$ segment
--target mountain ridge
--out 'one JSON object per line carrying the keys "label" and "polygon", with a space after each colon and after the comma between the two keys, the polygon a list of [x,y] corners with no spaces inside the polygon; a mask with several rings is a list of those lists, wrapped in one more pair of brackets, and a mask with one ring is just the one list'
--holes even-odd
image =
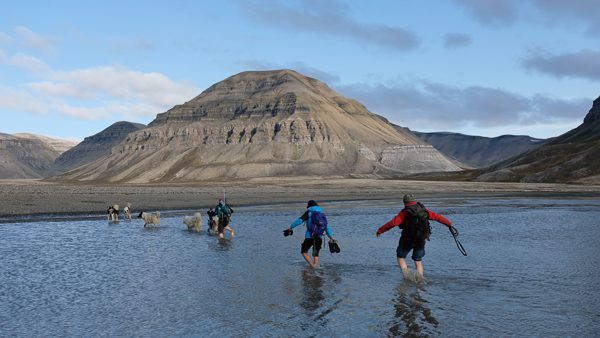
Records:
{"label": "mountain ridge", "polygon": [[135,183],[203,180],[221,178],[241,179],[270,176],[377,174],[392,174],[430,170],[461,170],[454,163],[410,132],[400,132],[356,101],[342,96],[318,80],[306,77],[292,70],[267,71],[239,73],[211,86],[193,99],[159,114],[146,128],[133,132],[122,142],[112,149],[112,154],[104,161],[98,161],[62,176],[57,179],[84,181],[131,182]]}

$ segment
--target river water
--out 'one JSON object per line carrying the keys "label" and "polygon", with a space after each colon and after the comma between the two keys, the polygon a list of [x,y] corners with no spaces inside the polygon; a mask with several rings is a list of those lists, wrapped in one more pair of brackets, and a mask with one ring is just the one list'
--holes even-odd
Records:
{"label": "river water", "polygon": [[189,233],[181,220],[193,211],[163,212],[160,229],[144,229],[139,219],[110,224],[100,215],[82,215],[65,218],[50,216],[3,219],[0,227],[0,336],[42,337],[55,336],[133,337],[196,336],[299,336],[355,336],[359,337],[418,336],[468,337],[481,336],[597,337],[600,333],[600,200],[488,199],[433,199],[424,201],[429,208],[451,219],[460,232],[460,239],[469,254],[465,257],[460,254],[446,227],[433,222],[433,235],[427,245],[424,262],[427,284],[404,282],[394,254],[400,232],[394,228],[378,238],[374,237],[375,229],[399,212],[399,201],[367,202],[335,202],[322,204],[343,252],[332,255],[326,249],[321,252],[322,268],[316,271],[308,269],[299,252],[304,232],[296,231],[292,237],[282,237],[282,230],[304,211],[304,204],[236,208],[232,223],[237,236],[230,240],[221,240],[203,233]]}

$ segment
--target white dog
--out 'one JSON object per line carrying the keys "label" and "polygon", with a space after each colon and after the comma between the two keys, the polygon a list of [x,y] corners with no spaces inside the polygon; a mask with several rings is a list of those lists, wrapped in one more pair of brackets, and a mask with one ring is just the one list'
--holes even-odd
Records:
{"label": "white dog", "polygon": [[108,221],[111,222],[117,222],[118,220],[119,210],[119,206],[116,204],[112,206],[109,206],[108,211]]}
{"label": "white dog", "polygon": [[132,219],[131,214],[131,203],[127,203],[123,210],[124,214],[124,218],[128,220],[130,220]]}
{"label": "white dog", "polygon": [[218,233],[218,227],[219,219],[217,216],[213,216],[208,218],[208,233],[213,235],[217,235]]}
{"label": "white dog", "polygon": [[157,227],[159,226],[160,218],[160,213],[161,212],[157,211],[154,213],[149,213],[141,211],[138,217],[138,218],[142,218],[145,222],[144,227]]}
{"label": "white dog", "polygon": [[196,212],[193,216],[185,216],[183,220],[183,223],[187,226],[188,230],[189,231],[196,230],[194,231],[199,232],[201,231],[202,217],[200,213]]}

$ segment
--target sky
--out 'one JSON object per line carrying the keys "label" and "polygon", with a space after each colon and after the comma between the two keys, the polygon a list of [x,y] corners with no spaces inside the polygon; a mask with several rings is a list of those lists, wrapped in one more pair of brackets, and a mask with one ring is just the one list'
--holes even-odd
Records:
{"label": "sky", "polygon": [[0,15],[0,133],[26,132],[78,141],[101,131],[118,120],[148,124],[160,113],[192,99],[213,84],[242,71],[289,68],[320,80],[344,96],[356,99],[374,113],[384,116],[393,123],[421,132],[446,131],[492,137],[508,134],[545,138],[557,136],[579,125],[600,93],[600,0],[411,0],[367,1],[318,0],[128,1],[20,1],[3,2]]}

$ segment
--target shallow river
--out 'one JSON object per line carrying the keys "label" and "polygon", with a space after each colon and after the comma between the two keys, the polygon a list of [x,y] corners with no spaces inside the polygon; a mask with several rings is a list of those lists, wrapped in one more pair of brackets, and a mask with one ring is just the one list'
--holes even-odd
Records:
{"label": "shallow river", "polygon": [[308,269],[299,252],[304,231],[296,231],[292,237],[283,237],[282,232],[304,209],[304,204],[235,208],[232,224],[237,233],[233,240],[219,240],[212,236],[187,232],[181,218],[192,211],[162,212],[161,229],[144,229],[139,219],[110,224],[98,214],[65,218],[39,217],[4,219],[0,225],[0,336],[43,337],[51,336],[152,337],[177,336],[354,336],[359,337],[410,336],[479,337],[485,336],[598,337],[600,329],[600,200],[484,199],[432,199],[425,202],[430,209],[448,217],[460,231],[460,239],[469,254],[462,257],[446,227],[434,222],[432,240],[427,244],[424,265],[427,284],[419,285],[404,281],[396,263],[395,251],[400,231],[393,229],[376,239],[375,230],[399,211],[398,202],[350,202],[322,203],[342,250],[340,254],[321,253],[322,268],[315,272]]}

